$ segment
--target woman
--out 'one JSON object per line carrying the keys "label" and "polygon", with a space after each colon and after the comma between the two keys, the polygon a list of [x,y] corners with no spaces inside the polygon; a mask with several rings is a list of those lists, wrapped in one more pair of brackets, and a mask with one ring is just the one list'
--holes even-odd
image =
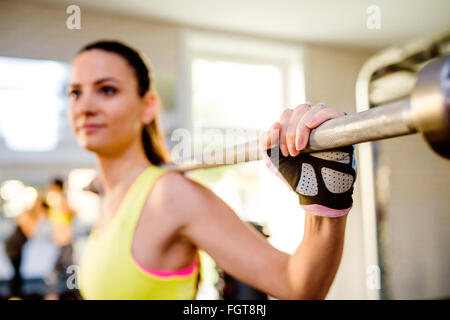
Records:
{"label": "woman", "polygon": [[56,178],[49,184],[46,196],[46,201],[49,206],[48,218],[52,225],[52,241],[58,248],[59,252],[52,271],[45,280],[46,286],[46,292],[45,299],[50,300],[57,300],[62,293],[60,288],[62,283],[65,285],[67,276],[67,268],[73,264],[73,244],[72,246],[73,234],[72,227],[73,219],[76,213],[67,201],[64,191],[64,182],[60,179]]}
{"label": "woman", "polygon": [[[167,171],[157,166],[170,161],[158,120],[159,98],[152,88],[149,69],[140,55],[128,46],[114,41],[104,41],[91,44],[82,49],[74,60],[69,92],[71,97],[70,119],[78,141],[82,147],[96,153],[103,191],[103,198],[99,221],[91,233],[80,265],[79,284],[81,293],[85,299],[194,299],[196,294],[199,269],[198,249],[205,250],[227,273],[251,286],[280,299],[321,299],[325,297],[337,270],[342,253],[346,216],[351,207],[351,194],[355,174],[352,148],[341,152],[324,152],[318,157],[297,157],[307,143],[310,130],[327,120],[344,115],[341,111],[329,109],[322,105],[300,105],[293,110],[286,110],[268,132],[261,137],[261,146],[268,150],[267,161],[277,174],[299,194],[300,204],[307,208],[303,241],[292,256],[273,248],[263,237],[240,220],[229,206],[208,189],[188,179],[180,173]],[[331,170],[324,175],[328,178],[314,180],[309,166]],[[278,141],[281,149],[279,168],[275,161],[274,152]],[[300,158],[308,160],[302,166],[302,176],[296,166]],[[342,182],[346,189],[339,189],[330,178]]]}
{"label": "woman", "polygon": [[23,279],[20,270],[22,259],[23,248],[36,229],[39,222],[41,220],[46,216],[48,206],[39,195],[35,200],[31,208],[25,211],[17,217],[16,221],[17,225],[14,231],[8,239],[5,246],[7,255],[10,260],[14,270],[14,275],[10,282],[10,296],[19,298],[23,297],[22,288]]}

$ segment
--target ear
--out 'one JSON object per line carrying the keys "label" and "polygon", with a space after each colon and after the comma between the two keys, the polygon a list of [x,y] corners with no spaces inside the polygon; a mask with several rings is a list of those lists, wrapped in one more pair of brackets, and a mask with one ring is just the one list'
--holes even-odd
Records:
{"label": "ear", "polygon": [[145,124],[149,124],[154,118],[156,116],[160,101],[159,96],[155,91],[151,90],[143,97],[144,105],[144,109],[141,118],[142,123],[145,125]]}

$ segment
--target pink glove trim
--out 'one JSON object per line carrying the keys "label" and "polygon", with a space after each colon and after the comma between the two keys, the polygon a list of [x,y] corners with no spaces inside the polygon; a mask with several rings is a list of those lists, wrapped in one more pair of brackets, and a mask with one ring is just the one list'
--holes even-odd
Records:
{"label": "pink glove trim", "polygon": [[309,205],[301,205],[301,206],[305,211],[306,212],[314,215],[332,218],[343,216],[348,213],[351,209],[352,207],[345,209],[334,209],[326,207],[321,205],[316,204],[313,204]]}

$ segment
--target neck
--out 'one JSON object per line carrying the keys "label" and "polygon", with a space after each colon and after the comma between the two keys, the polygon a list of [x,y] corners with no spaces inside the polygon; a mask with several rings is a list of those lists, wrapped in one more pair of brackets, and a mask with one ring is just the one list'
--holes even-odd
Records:
{"label": "neck", "polygon": [[109,194],[118,189],[128,188],[139,175],[144,170],[151,164],[145,154],[142,144],[138,141],[137,143],[133,143],[119,153],[114,155],[97,155],[98,165],[99,165],[100,175],[105,194]]}

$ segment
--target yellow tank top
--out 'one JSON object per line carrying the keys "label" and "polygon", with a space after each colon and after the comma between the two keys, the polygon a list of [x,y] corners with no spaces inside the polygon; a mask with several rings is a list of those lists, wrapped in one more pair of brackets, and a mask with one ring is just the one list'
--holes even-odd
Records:
{"label": "yellow tank top", "polygon": [[61,226],[67,226],[71,225],[71,224],[73,217],[72,215],[58,208],[50,207],[48,211],[48,217],[51,222],[56,225]]}
{"label": "yellow tank top", "polygon": [[113,219],[99,237],[95,234],[95,227],[91,232],[81,260],[78,281],[80,292],[84,299],[107,300],[111,299],[120,300],[144,300],[155,299],[159,300],[188,299],[195,299],[198,282],[199,268],[195,267],[189,274],[179,274],[175,271],[168,275],[156,275],[148,272],[138,265],[132,256],[131,250],[134,232],[136,226],[148,194],[155,181],[166,170],[152,165],[143,172],[135,181],[128,191],[117,212]]}
{"label": "yellow tank top", "polygon": [[48,214],[48,218],[54,225],[59,226],[67,226],[71,225],[73,217],[70,213],[66,212],[62,207],[62,202],[64,201],[62,193],[56,192],[51,190],[46,197],[46,201],[49,205]]}

